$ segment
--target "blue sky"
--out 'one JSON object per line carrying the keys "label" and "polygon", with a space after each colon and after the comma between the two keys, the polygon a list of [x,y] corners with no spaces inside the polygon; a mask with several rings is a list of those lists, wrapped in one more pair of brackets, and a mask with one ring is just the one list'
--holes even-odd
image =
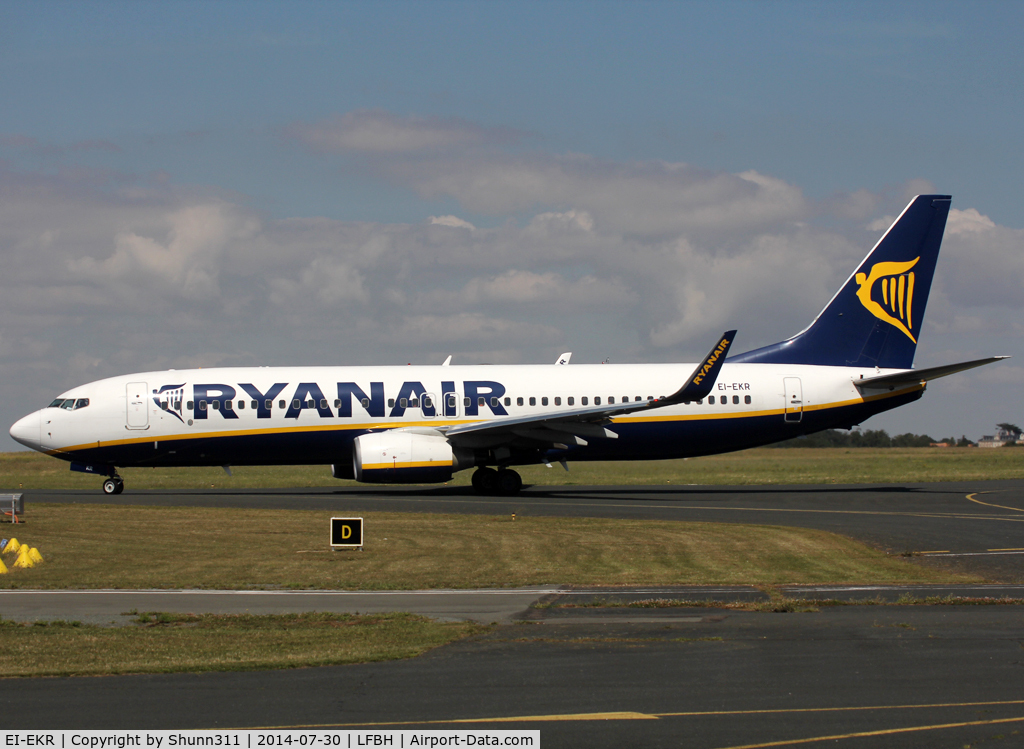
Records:
{"label": "blue sky", "polygon": [[[947,237],[917,365],[1019,350],[1024,219],[1020,198],[1024,6],[1016,3],[810,3],[506,2],[244,3],[0,2],[0,251],[8,262],[0,323],[0,417],[11,421],[66,387],[101,376],[179,365],[430,361],[453,352],[464,361],[545,361],[568,349],[583,361],[679,360],[701,355],[710,336],[735,325],[751,348],[790,335],[814,315],[881,232],[875,226],[919,191],[951,192],[963,231]],[[996,421],[1017,420],[1019,368],[1008,362],[999,374],[968,375],[934,386],[925,403],[872,420],[867,426],[979,436]],[[736,280],[712,312],[696,313],[693,303],[723,262]],[[700,226],[678,217],[695,204],[722,210]],[[801,294],[787,293],[785,268],[801,267]],[[735,220],[734,206],[747,205],[758,221]],[[657,258],[672,257],[672,266],[659,273]],[[760,197],[741,203],[752,184]]]}

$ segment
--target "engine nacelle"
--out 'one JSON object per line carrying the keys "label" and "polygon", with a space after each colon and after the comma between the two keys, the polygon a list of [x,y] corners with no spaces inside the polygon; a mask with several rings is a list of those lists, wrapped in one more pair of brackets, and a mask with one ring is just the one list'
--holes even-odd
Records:
{"label": "engine nacelle", "polygon": [[450,480],[458,465],[451,446],[443,436],[396,430],[361,435],[354,440],[353,465],[356,480],[371,483],[438,483]]}

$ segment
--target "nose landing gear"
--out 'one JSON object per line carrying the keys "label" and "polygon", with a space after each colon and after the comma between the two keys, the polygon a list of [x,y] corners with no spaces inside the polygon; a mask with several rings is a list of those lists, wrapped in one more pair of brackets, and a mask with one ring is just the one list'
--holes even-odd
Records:
{"label": "nose landing gear", "polygon": [[496,470],[487,467],[483,467],[476,470],[472,477],[472,486],[478,494],[487,495],[512,496],[518,493],[522,487],[522,480],[520,475],[514,470],[503,468]]}
{"label": "nose landing gear", "polygon": [[115,475],[105,480],[102,486],[103,492],[108,495],[117,495],[122,493],[124,488],[124,483],[122,478],[115,474]]}

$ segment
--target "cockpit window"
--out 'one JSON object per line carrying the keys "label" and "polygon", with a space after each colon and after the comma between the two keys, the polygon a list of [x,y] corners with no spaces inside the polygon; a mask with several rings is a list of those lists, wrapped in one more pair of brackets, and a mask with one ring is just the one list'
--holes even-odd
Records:
{"label": "cockpit window", "polygon": [[49,404],[48,408],[62,408],[66,410],[74,410],[87,407],[90,402],[88,398],[71,399],[57,398]]}

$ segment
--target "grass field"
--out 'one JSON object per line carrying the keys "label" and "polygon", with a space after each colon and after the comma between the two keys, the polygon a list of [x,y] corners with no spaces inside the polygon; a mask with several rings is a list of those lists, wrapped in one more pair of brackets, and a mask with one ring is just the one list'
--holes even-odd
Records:
{"label": "grass field", "polygon": [[143,507],[33,504],[29,522],[21,527],[4,526],[4,533],[16,533],[19,541],[38,548],[46,561],[30,569],[13,569],[0,577],[0,588],[182,588],[409,589],[498,587],[549,584],[605,585],[702,584],[903,583],[969,580],[884,554],[845,537],[810,529],[744,525],[610,519],[445,515],[364,512],[366,532],[365,551],[328,551],[329,512],[294,510]]}
{"label": "grass field", "polygon": [[471,623],[439,623],[411,614],[386,614],[355,616],[339,614],[301,614],[270,616],[251,616],[142,614],[128,627],[109,628],[65,622],[43,622],[26,625],[8,621],[0,622],[0,677],[97,675],[269,669],[360,663],[413,657],[440,645],[483,631],[487,628]]}
{"label": "grass field", "polygon": [[[550,469],[541,465],[518,468],[526,484],[545,485],[691,484],[904,483],[993,479],[1024,478],[1024,449],[934,448],[796,448],[782,449],[761,448],[722,455],[666,461],[571,463],[569,473],[557,465]],[[221,468],[122,468],[127,491],[153,489],[252,488],[342,486],[356,483],[332,479],[329,466],[286,466],[269,467],[235,466],[230,477]],[[0,491],[22,491],[28,489],[81,489],[99,491],[101,480],[96,476],[70,472],[68,463],[34,452],[0,453]],[[449,485],[468,485],[472,471],[458,473]]]}

